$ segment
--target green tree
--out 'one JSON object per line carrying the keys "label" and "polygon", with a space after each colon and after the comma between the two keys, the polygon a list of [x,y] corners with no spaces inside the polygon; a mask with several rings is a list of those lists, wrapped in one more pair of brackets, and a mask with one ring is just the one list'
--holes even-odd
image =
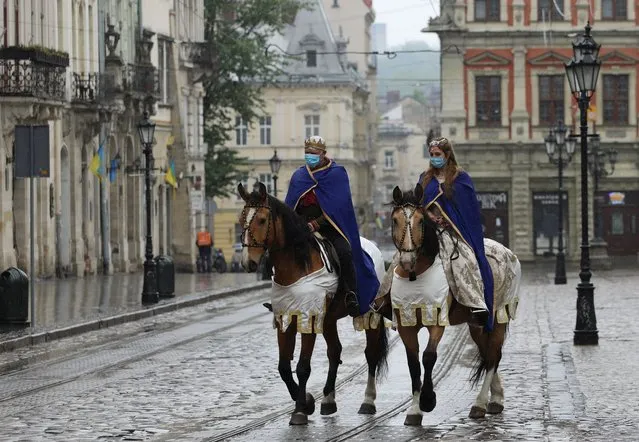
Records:
{"label": "green tree", "polygon": [[298,0],[255,0],[247,1],[227,0],[205,0],[205,37],[213,59],[213,72],[202,80],[206,95],[204,100],[205,140],[210,147],[205,161],[206,173],[206,193],[208,197],[228,197],[233,193],[233,187],[243,174],[242,169],[248,163],[247,159],[224,146],[235,125],[235,117],[238,115],[251,124],[260,116],[264,103],[262,97],[263,88],[272,84],[286,65],[288,56],[278,49],[269,47],[270,38],[283,30],[287,24],[292,23],[300,7],[305,6]]}

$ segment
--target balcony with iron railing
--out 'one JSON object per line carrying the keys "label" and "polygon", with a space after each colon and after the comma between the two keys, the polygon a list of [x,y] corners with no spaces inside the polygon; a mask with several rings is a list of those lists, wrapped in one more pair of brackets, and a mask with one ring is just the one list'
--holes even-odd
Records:
{"label": "balcony with iron railing", "polygon": [[402,123],[394,123],[384,122],[378,125],[378,133],[377,131],[379,137],[406,137],[413,134],[413,130]]}
{"label": "balcony with iron railing", "polygon": [[37,46],[24,47],[20,46],[0,48],[0,97],[29,97],[46,100],[61,101],[66,101],[66,69],[69,65],[69,54]]}
{"label": "balcony with iron railing", "polygon": [[98,105],[104,103],[109,99],[113,97],[116,92],[115,76],[104,73],[77,73],[73,72],[71,79],[71,101],[76,104],[93,105]]}
{"label": "balcony with iron railing", "polygon": [[158,71],[155,66],[148,64],[129,64],[123,68],[123,79],[122,84],[124,92],[128,94],[135,95],[146,98],[149,97],[160,98],[160,84]]}
{"label": "balcony with iron railing", "polygon": [[192,42],[181,42],[179,46],[179,57],[182,67],[192,68],[194,67],[207,68],[211,68],[213,64],[213,57],[209,42]]}

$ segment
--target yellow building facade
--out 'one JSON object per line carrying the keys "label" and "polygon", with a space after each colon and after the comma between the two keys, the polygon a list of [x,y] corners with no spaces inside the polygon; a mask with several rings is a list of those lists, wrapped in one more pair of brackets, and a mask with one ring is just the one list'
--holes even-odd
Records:
{"label": "yellow building facade", "polygon": [[[369,120],[371,95],[365,78],[358,73],[341,52],[346,52],[347,40],[332,33],[322,3],[318,1],[314,9],[300,11],[293,25],[282,33],[290,53],[306,53],[305,57],[287,67],[287,73],[276,84],[264,90],[265,105],[262,116],[254,121],[246,122],[238,115],[228,146],[250,160],[243,182],[251,188],[256,181],[264,182],[269,193],[283,200],[287,192],[290,178],[295,169],[303,165],[305,138],[318,134],[326,139],[328,156],[346,167],[349,174],[354,205],[359,218],[361,231],[365,234],[372,209],[371,186],[371,161],[373,157],[373,143]],[[213,234],[216,247],[221,247],[228,261],[232,255],[235,245],[240,242],[241,232],[238,219],[244,203],[238,196],[217,200],[213,223]],[[277,178],[277,194],[269,162],[275,151],[282,162]]]}

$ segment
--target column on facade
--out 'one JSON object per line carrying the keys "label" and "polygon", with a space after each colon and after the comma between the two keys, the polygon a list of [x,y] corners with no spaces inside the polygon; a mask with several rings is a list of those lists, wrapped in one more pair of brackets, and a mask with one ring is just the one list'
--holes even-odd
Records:
{"label": "column on facade", "polygon": [[512,4],[513,26],[517,29],[523,29],[525,25],[525,0],[512,0]]}
{"label": "column on facade", "polygon": [[[85,248],[83,228],[85,222],[84,215],[85,217],[84,209],[87,183],[83,175],[83,169],[87,166],[83,157],[84,150],[82,144],[82,139],[77,137],[71,140],[68,150],[70,173],[70,188],[65,190],[64,185],[65,176],[61,176],[63,187],[60,191],[61,199],[70,198],[70,214],[66,215],[70,222],[71,249],[70,253],[71,269],[76,276],[83,276],[85,269]],[[64,202],[63,200],[59,211],[64,217]]]}
{"label": "column on facade", "polygon": [[513,99],[514,101],[511,116],[511,137],[513,141],[522,141],[529,138],[528,130],[529,126],[530,116],[527,110],[526,93],[526,84],[527,80],[526,71],[526,49],[522,46],[518,46],[513,49],[513,77],[514,84]]}
{"label": "column on facade", "polygon": [[442,91],[442,104],[441,121],[442,135],[448,137],[454,138],[463,136],[465,128],[466,116],[465,103],[464,96],[465,92],[464,83],[464,74],[465,70],[464,66],[463,55],[452,52],[446,51],[441,54],[441,76],[447,83],[457,85],[454,87],[444,87]]}
{"label": "column on facade", "polygon": [[95,185],[93,177],[95,176],[88,170],[93,151],[90,145],[84,145],[76,140],[75,147],[80,149],[80,172],[81,200],[82,206],[81,215],[81,234],[83,247],[78,252],[82,254],[84,273],[93,274],[97,269],[97,264],[99,252],[97,245],[98,242],[94,234],[95,230],[95,225],[99,223],[99,219],[96,215],[96,204],[95,195],[93,191]]}
{"label": "column on facade", "polygon": [[[11,157],[8,153],[11,144],[5,141],[10,137],[4,137],[0,131],[0,167],[2,171],[0,183],[1,188],[0,191],[0,212],[2,217],[0,221],[0,264],[3,269],[16,264],[15,259],[13,230],[14,222],[14,208],[12,204],[13,178],[13,163],[7,163],[7,159]],[[0,105],[0,112],[2,112],[2,105]]]}
{"label": "column on facade", "polygon": [[592,6],[591,4],[591,0],[576,0],[576,6],[577,27],[581,28],[584,27],[589,20],[590,14],[590,10]]}
{"label": "column on facade", "polygon": [[[125,190],[126,212],[126,240],[128,257],[127,270],[135,270],[141,265],[142,261],[140,251],[140,240],[143,235],[140,230],[141,224],[139,208],[140,208],[142,194],[139,191],[141,177],[137,174],[130,174],[122,177],[126,182]],[[124,155],[122,165],[132,165],[137,157],[133,140],[128,134],[125,138],[125,144]]]}
{"label": "column on facade", "polygon": [[511,199],[512,221],[510,248],[517,254],[520,260],[524,261],[533,259],[532,234],[533,230],[532,223],[533,219],[532,208],[530,203],[531,199],[530,177],[531,165],[529,161],[520,163],[514,154],[513,162],[510,167],[511,169],[511,183],[512,195]]}

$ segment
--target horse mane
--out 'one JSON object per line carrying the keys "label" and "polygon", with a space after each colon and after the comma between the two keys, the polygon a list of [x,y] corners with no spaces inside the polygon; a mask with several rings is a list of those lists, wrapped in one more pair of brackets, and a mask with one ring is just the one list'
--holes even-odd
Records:
{"label": "horse mane", "polygon": [[[424,216],[424,224],[423,241],[419,251],[419,253],[425,256],[431,260],[434,260],[439,254],[439,247],[438,230],[440,227],[427,216]],[[396,207],[407,204],[413,205],[418,207],[422,207],[422,198],[418,198],[413,189],[402,192],[402,200],[399,203],[393,202],[392,205]]]}
{"label": "horse mane", "polygon": [[[314,250],[316,243],[314,236],[309,230],[306,221],[287,205],[281,201],[270,195],[267,195],[268,200],[268,204],[271,209],[274,221],[279,218],[282,222],[283,232],[280,233],[285,234],[284,243],[286,248],[291,250],[295,262],[303,269],[311,266],[311,256],[312,246]],[[250,194],[249,202],[256,204],[262,200],[259,192],[255,191]]]}

